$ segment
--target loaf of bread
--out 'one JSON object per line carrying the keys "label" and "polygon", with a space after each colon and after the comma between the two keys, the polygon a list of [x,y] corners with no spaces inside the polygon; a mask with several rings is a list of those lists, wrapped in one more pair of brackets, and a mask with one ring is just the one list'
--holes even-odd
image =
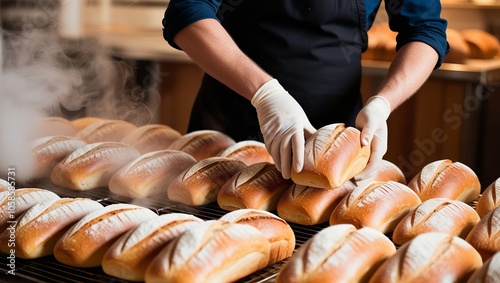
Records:
{"label": "loaf of bread", "polygon": [[[53,254],[54,246],[61,236],[74,224],[88,214],[104,207],[98,202],[90,199],[82,198],[61,198],[45,201],[37,204],[30,208],[19,218],[15,233],[15,245],[16,257],[27,259],[37,258]],[[0,250],[8,253],[11,248],[9,247],[10,231],[6,231],[0,235]]]}
{"label": "loaf of bread", "polygon": [[279,271],[276,279],[276,283],[300,282],[305,283],[330,282],[366,282],[371,275],[380,264],[396,252],[396,248],[389,238],[382,233],[374,229],[367,227],[362,228],[358,230],[353,225],[345,224],[341,224],[325,228],[316,234],[297,250]]}
{"label": "loaf of bread", "polygon": [[274,163],[272,157],[266,148],[264,143],[258,141],[250,140],[244,140],[236,143],[230,146],[221,152],[218,156],[224,157],[233,158],[241,161],[247,165],[251,165],[257,163],[263,162]]}
{"label": "loaf of bread", "polygon": [[170,242],[181,235],[188,228],[203,222],[200,218],[188,214],[180,213],[169,213],[143,222],[119,238],[107,251],[103,256],[102,265],[103,271],[107,274],[121,279],[133,281],[144,281],[146,269],[149,264],[158,253]]}
{"label": "loaf of bread", "polygon": [[350,180],[345,182],[339,187],[333,190],[299,185],[295,184],[289,188],[278,202],[277,211],[278,215],[287,221],[294,223],[305,225],[315,225],[329,221],[330,216],[334,209],[347,194],[359,186],[364,186],[369,183],[377,181],[384,182],[393,181],[405,184],[406,179],[400,168],[394,164],[383,159],[378,169],[367,179],[360,181],[355,184]]}
{"label": "loaf of bread", "polygon": [[467,283],[495,283],[499,282],[500,276],[500,252],[498,252],[486,261],[484,263],[480,268],[476,270],[468,280]]}
{"label": "loaf of bread", "polygon": [[77,130],[78,131],[82,130],[83,129],[89,125],[95,122],[99,122],[105,120],[104,118],[96,117],[82,117],[70,121]]}
{"label": "loaf of bread", "polygon": [[218,201],[216,200],[221,187],[233,176],[247,166],[242,162],[231,158],[219,157],[210,157],[197,162],[184,171],[171,182],[167,190],[168,199],[184,204],[198,206]]}
{"label": "loaf of bread", "polygon": [[181,137],[180,133],[172,128],[166,125],[158,124],[149,124],[138,127],[131,132],[120,141],[124,143],[132,146],[138,150],[142,154],[154,151],[167,149],[173,142]]}
{"label": "loaf of bread", "polygon": [[361,146],[360,135],[360,131],[352,127],[347,127],[343,124],[332,124],[319,129],[305,141],[305,152],[304,165],[301,172],[291,171],[291,177],[294,182],[301,185],[324,188],[336,188],[359,173],[366,167],[370,154],[370,148],[367,146]]}
{"label": "loaf of bread", "polygon": [[495,209],[484,216],[469,233],[466,238],[467,242],[469,242],[480,254],[484,262],[491,257],[496,253],[500,251],[500,207],[495,208]]}
{"label": "loaf of bread", "polygon": [[326,189],[294,184],[288,188],[278,202],[277,209],[278,216],[279,216],[289,222],[305,225],[315,225],[329,221],[330,215],[334,209],[342,199],[344,197],[356,187],[351,181],[348,181],[336,189]]}
{"label": "loaf of bread", "polygon": [[278,202],[287,189],[294,183],[289,179],[284,179],[273,163],[265,162],[260,162],[248,166],[239,171],[232,177],[221,187],[217,197],[218,205],[223,209],[229,211],[245,208],[248,208],[272,211],[276,210]]}
{"label": "loaf of bread", "polygon": [[80,147],[56,165],[51,173],[51,179],[54,184],[58,186],[74,190],[88,190],[108,186],[109,181],[114,173],[131,161],[140,156],[139,152],[131,146],[122,143],[114,142],[102,142],[100,143],[93,143]]}
{"label": "loaf of bread", "polygon": [[74,125],[67,119],[62,117],[46,117],[42,119],[36,126],[36,132],[34,138],[36,139],[41,137],[58,135],[69,136],[75,136],[78,131]]}
{"label": "loaf of bread", "polygon": [[109,142],[117,142],[121,141],[124,137],[132,132],[137,126],[129,122],[121,120],[105,119],[90,124],[86,127],[76,133],[76,137],[88,143]]}
{"label": "loaf of bread", "polygon": [[498,54],[500,45],[499,40],[492,34],[483,30],[471,28],[467,29],[461,30],[461,34],[468,45],[470,49],[470,58],[477,59],[492,59]]}
{"label": "loaf of bread", "polygon": [[419,235],[399,248],[396,253],[384,262],[376,271],[370,279],[369,283],[374,283],[385,282],[389,283],[404,282],[465,282],[474,271],[482,266],[482,262],[481,257],[473,247],[461,238],[440,232],[430,232]]}
{"label": "loaf of bread", "polygon": [[147,208],[135,205],[118,203],[109,205],[101,209],[88,214],[67,230],[57,242],[54,248],[54,256],[60,262],[67,265],[75,267],[96,267],[101,266],[102,259],[105,253],[118,238],[141,223],[159,215]]}
{"label": "loaf of bread", "polygon": [[8,221],[15,221],[22,213],[39,203],[46,201],[60,198],[58,195],[51,191],[39,188],[21,188],[14,190],[8,190],[0,193],[0,233],[13,224]]}
{"label": "loaf of bread", "polygon": [[367,49],[362,55],[363,59],[374,60],[387,61],[391,61],[395,55],[396,51],[396,39],[397,33],[392,31],[389,26],[385,21],[384,23],[376,23],[369,29],[367,34],[368,38],[368,44]]}
{"label": "loaf of bread", "polygon": [[341,224],[351,224],[358,228],[367,227],[373,228],[383,233],[387,233],[392,232],[401,219],[412,209],[418,206],[421,202],[417,194],[405,185],[394,181],[387,182],[374,182],[362,187],[358,187],[344,197],[333,211],[329,221],[330,225]]}
{"label": "loaf of bread", "polygon": [[457,236],[465,239],[468,234],[475,225],[479,222],[480,218],[476,211],[469,205],[463,202],[455,200],[451,200],[446,198],[434,198],[425,201],[407,214],[398,224],[394,230],[392,236],[394,243],[402,245],[420,234],[428,232],[443,232],[453,236]]}
{"label": "loaf of bread", "polygon": [[256,209],[240,209],[228,213],[222,216],[219,220],[242,224],[248,224],[258,229],[268,240],[270,244],[270,253],[269,264],[272,264],[290,257],[295,249],[296,241],[294,232],[287,222],[274,214],[270,212]]}
{"label": "loaf of bread", "polygon": [[478,199],[480,193],[481,185],[477,176],[473,170],[464,164],[457,162],[452,162],[449,158],[432,162],[424,166],[420,172],[409,182],[408,186],[418,194],[422,201],[433,198],[447,198],[462,201],[468,203]]}
{"label": "loaf of bread", "polygon": [[475,207],[478,214],[482,217],[496,208],[500,206],[500,178],[496,180],[486,188],[480,196]]}
{"label": "loaf of bread", "polygon": [[116,172],[110,179],[108,188],[112,192],[116,194],[132,198],[140,198],[161,195],[166,195],[168,187],[173,180],[177,177],[185,170],[197,162],[191,155],[184,152],[173,150],[159,150],[143,154],[127,164]]}
{"label": "loaf of bread", "polygon": [[87,144],[85,142],[76,138],[67,136],[47,136],[35,140],[31,150],[35,164],[35,171],[32,178],[41,179],[50,178],[50,175],[54,167],[61,161],[68,156],[78,148]]}
{"label": "loaf of bread", "polygon": [[183,151],[193,156],[197,160],[199,161],[206,158],[218,156],[223,150],[236,143],[232,138],[221,132],[212,130],[200,130],[187,133],[172,143],[169,147],[169,149],[178,150]]}
{"label": "loaf of bread", "polygon": [[449,51],[444,58],[443,62],[448,63],[456,63],[461,64],[465,63],[470,56],[470,50],[469,46],[462,35],[459,31],[455,29],[447,28],[446,33],[447,40],[449,44]]}
{"label": "loaf of bread", "polygon": [[11,186],[6,180],[2,179],[0,179],[0,192],[7,191]]}
{"label": "loaf of bread", "polygon": [[153,260],[149,265],[146,271],[146,282],[151,283],[162,282],[197,283],[201,282],[208,283],[233,282],[267,266],[269,257],[270,247],[269,242],[262,233],[250,225],[234,223],[223,221],[210,220],[190,228],[165,247]]}

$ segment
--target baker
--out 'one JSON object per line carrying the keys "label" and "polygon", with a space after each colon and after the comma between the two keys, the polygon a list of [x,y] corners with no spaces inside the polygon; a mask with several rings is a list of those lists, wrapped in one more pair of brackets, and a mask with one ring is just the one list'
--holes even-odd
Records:
{"label": "baker", "polygon": [[192,110],[188,128],[188,132],[204,129],[218,130],[227,134],[237,141],[255,139],[265,143],[283,177],[289,178],[291,169],[301,172],[304,160],[304,142],[317,128],[334,123],[343,123],[361,130],[361,143],[371,147],[371,158],[365,170],[356,176],[357,181],[366,178],[376,169],[387,149],[387,119],[390,113],[417,91],[433,70],[440,66],[449,48],[446,38],[447,21],[440,17],[441,7],[439,0],[386,0],[385,5],[391,29],[397,32],[397,52],[386,75],[376,93],[363,105],[360,92],[361,72],[361,55],[367,46],[367,30],[371,27],[382,0],[170,0],[163,21],[165,39],[173,48],[181,49],[206,73]]}

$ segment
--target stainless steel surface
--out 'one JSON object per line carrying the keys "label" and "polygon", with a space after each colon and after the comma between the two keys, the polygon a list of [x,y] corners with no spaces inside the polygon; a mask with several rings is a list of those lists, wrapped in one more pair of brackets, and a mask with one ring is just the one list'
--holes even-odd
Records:
{"label": "stainless steel surface", "polygon": [[[16,258],[16,276],[6,275],[8,262],[6,254],[0,252],[0,282],[14,282],[18,283],[27,282],[49,283],[92,282],[112,283],[125,282],[130,282],[125,280],[119,279],[105,274],[101,267],[93,268],[76,268],[59,263],[53,256],[49,256],[38,259],[30,260],[25,260]],[[54,186],[51,182],[45,181],[25,185],[31,187],[37,187],[51,190],[61,197],[83,197],[92,199],[98,201],[105,206],[117,203],[130,203],[149,208],[159,214],[174,213],[186,213],[194,215],[202,219],[207,220],[217,219],[228,212],[223,210],[215,203],[203,206],[195,207],[172,202],[165,198],[160,197],[139,199],[132,199],[114,194],[106,188],[97,189],[86,191],[74,191],[67,189]],[[282,261],[271,265],[244,278],[238,281],[240,283],[270,283],[275,281],[274,279],[285,261]],[[296,238],[296,249],[327,225],[306,226],[290,223]],[[8,279],[16,281],[2,281]]]}

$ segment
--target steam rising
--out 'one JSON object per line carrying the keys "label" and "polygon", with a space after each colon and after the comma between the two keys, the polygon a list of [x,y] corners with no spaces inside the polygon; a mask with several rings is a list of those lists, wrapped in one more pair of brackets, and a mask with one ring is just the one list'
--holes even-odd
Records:
{"label": "steam rising", "polygon": [[82,40],[69,40],[61,38],[54,28],[39,29],[31,28],[20,31],[12,31],[0,30],[3,34],[3,70],[0,74],[0,178],[5,178],[8,168],[16,168],[17,180],[29,180],[32,173],[31,147],[35,138],[43,135],[42,128],[44,116],[61,116],[70,120],[77,117],[90,116],[126,120],[137,125],[142,125],[151,122],[152,112],[146,103],[157,105],[158,93],[151,93],[146,100],[145,92],[134,86],[131,80],[134,76],[134,71],[129,63],[113,58],[108,50],[98,44],[97,40],[89,38]]}

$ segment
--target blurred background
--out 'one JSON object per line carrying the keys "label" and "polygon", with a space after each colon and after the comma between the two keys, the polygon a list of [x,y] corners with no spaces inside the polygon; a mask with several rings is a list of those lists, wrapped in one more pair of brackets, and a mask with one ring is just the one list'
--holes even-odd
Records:
{"label": "blurred background", "polygon": [[[137,124],[164,123],[185,134],[190,110],[203,73],[183,52],[172,48],[163,40],[161,23],[168,0],[0,0],[2,53],[0,121],[0,149],[7,149],[36,127],[36,120],[44,116],[60,116],[70,119],[87,116],[94,116],[128,120]],[[500,37],[500,1],[486,0],[468,1],[442,0],[442,17],[448,20],[452,52],[440,69],[435,71],[415,96],[393,113],[389,119],[389,146],[386,158],[400,167],[408,178],[413,177],[426,164],[439,159],[449,159],[467,164],[477,173],[484,188],[499,177],[500,143],[500,58],[497,54],[488,58],[479,58],[463,48],[461,33],[466,30],[482,31],[496,40]],[[374,26],[369,33],[369,49],[363,56],[363,75],[362,92],[365,98],[371,96],[386,72],[394,52],[394,35],[387,27],[383,1]]]}

